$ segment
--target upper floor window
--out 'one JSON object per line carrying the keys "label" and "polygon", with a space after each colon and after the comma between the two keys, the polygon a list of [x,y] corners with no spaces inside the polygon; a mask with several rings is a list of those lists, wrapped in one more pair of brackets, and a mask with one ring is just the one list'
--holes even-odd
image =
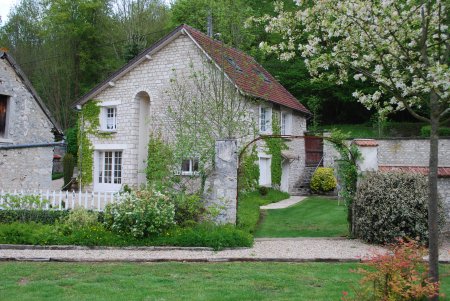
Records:
{"label": "upper floor window", "polygon": [[271,108],[260,106],[260,114],[259,119],[260,123],[260,132],[263,133],[270,133],[271,129],[272,119]]}
{"label": "upper floor window", "polygon": [[117,128],[117,109],[114,105],[114,107],[103,107],[102,110],[102,120],[101,124],[102,130],[107,131],[115,131]]}
{"label": "upper floor window", "polygon": [[287,112],[281,112],[281,120],[280,124],[281,130],[281,135],[290,135],[292,134],[291,127],[291,114]]}
{"label": "upper floor window", "polygon": [[198,158],[192,158],[188,159],[185,159],[182,161],[181,172],[182,175],[194,175],[198,173],[199,169],[199,162]]}
{"label": "upper floor window", "polygon": [[5,95],[0,95],[0,138],[6,138],[7,134],[7,121],[8,101],[8,97]]}

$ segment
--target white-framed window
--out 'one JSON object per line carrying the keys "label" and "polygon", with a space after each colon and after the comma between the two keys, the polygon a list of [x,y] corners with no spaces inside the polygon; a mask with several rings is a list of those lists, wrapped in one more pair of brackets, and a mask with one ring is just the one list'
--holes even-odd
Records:
{"label": "white-framed window", "polygon": [[104,131],[116,131],[117,129],[117,107],[115,106],[109,106],[107,107],[102,107],[102,111],[101,113],[102,117],[101,128]]}
{"label": "white-framed window", "polygon": [[121,188],[123,181],[123,152],[120,150],[97,150],[95,156],[95,174],[94,191],[117,191]]}
{"label": "white-framed window", "polygon": [[286,112],[282,111],[281,114],[280,123],[281,131],[281,135],[291,135],[292,133],[291,127],[292,119],[292,115],[288,112]]}
{"label": "white-framed window", "polygon": [[8,134],[8,121],[9,115],[8,117],[9,105],[9,100],[8,102],[9,97],[5,95],[0,95],[0,138],[7,138]]}
{"label": "white-framed window", "polygon": [[190,159],[186,159],[182,160],[181,169],[181,174],[184,175],[195,175],[198,173],[199,169],[199,162],[198,158],[188,158]]}
{"label": "white-framed window", "polygon": [[259,123],[260,133],[268,134],[271,132],[272,118],[272,110],[270,107],[260,106],[259,119]]}

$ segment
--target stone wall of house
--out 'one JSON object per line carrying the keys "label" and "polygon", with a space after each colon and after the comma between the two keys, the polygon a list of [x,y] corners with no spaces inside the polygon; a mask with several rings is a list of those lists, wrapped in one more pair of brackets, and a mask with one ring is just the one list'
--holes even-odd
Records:
{"label": "stone wall of house", "polygon": [[[160,133],[168,141],[174,141],[174,132],[172,128],[171,119],[167,114],[169,106],[173,106],[177,103],[175,99],[171,99],[171,79],[176,78],[182,81],[192,76],[192,71],[200,71],[207,72],[206,68],[210,65],[205,56],[187,35],[181,35],[153,55],[151,59],[143,62],[130,71],[96,96],[96,100],[100,101],[100,105],[115,105],[117,109],[117,131],[108,138],[90,137],[94,149],[101,150],[105,148],[123,150],[123,184],[138,185],[139,159],[139,119],[140,113],[139,102],[136,98],[137,93],[144,92],[150,96],[150,107],[148,117],[149,132]],[[291,171],[290,188],[296,182],[301,175],[302,168],[304,164],[304,142],[300,140],[287,142],[292,151],[299,155],[299,159],[292,163]],[[306,127],[306,120],[301,114],[293,114],[292,122],[293,134],[302,135]],[[249,100],[247,109],[254,118],[255,127],[257,126],[259,110],[259,102],[255,100]],[[254,137],[251,133],[247,138],[238,141],[238,150]],[[258,151],[265,151],[260,142]],[[89,190],[92,186],[85,188]]]}
{"label": "stone wall of house", "polygon": [[[53,126],[40,107],[34,98],[6,60],[0,59],[0,94],[8,96],[7,113],[7,133],[5,137],[0,138],[0,145],[49,143],[53,142],[54,136],[51,131]],[[0,189],[10,190],[11,189],[48,189],[51,185],[51,179],[53,152],[53,147],[0,150],[0,168],[1,172],[0,181]]]}
{"label": "stone wall of house", "polygon": [[40,147],[38,148],[28,148],[18,149],[0,150],[0,168],[1,172],[0,181],[0,189],[9,190],[41,190],[51,189],[51,182],[52,160],[53,151],[51,147]]}

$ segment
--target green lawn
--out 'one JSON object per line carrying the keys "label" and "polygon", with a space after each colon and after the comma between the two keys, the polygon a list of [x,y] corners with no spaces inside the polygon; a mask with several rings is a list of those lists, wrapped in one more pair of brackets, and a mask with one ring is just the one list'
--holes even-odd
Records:
{"label": "green lawn", "polygon": [[254,233],[255,229],[260,217],[260,211],[259,207],[270,203],[277,202],[289,198],[289,194],[287,193],[272,189],[269,189],[267,195],[262,196],[258,191],[255,191],[246,193],[242,193],[239,195],[237,217],[237,227],[249,233]]}
{"label": "green lawn", "polygon": [[256,231],[255,236],[258,237],[336,237],[348,235],[346,217],[346,208],[342,202],[338,205],[337,200],[321,197],[309,197],[303,201],[289,208],[272,210],[266,210],[262,221]]}
{"label": "green lawn", "polygon": [[[359,276],[349,271],[357,267],[355,263],[189,263],[155,263],[151,264],[119,263],[99,264],[2,262],[0,266],[2,277],[0,284],[0,300],[78,300],[194,300],[308,300],[340,300],[341,291],[350,291],[357,283]],[[442,290],[446,295],[450,295],[450,277],[443,277]],[[450,273],[450,265],[441,265],[441,275]]]}

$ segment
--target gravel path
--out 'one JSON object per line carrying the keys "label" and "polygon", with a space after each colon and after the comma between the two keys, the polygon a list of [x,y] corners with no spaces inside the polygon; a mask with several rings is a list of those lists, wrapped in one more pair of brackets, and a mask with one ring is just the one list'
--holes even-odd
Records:
{"label": "gravel path", "polygon": [[[375,250],[383,251],[383,248],[365,244],[357,240],[321,238],[300,238],[284,239],[257,239],[252,248],[230,249],[217,252],[203,249],[195,250],[173,248],[169,249],[160,248],[143,250],[135,249],[94,249],[72,250],[45,250],[27,249],[23,250],[11,249],[0,249],[0,260],[28,260],[51,261],[91,261],[95,262],[108,261],[140,261],[144,262],[159,261],[284,261],[357,261],[368,256]],[[450,261],[450,243],[446,243],[441,251],[441,261]]]}
{"label": "gravel path", "polygon": [[262,206],[260,206],[260,209],[265,209],[263,210],[272,209],[281,209],[289,207],[302,201],[307,197],[301,196],[292,196],[288,198],[288,199]]}

